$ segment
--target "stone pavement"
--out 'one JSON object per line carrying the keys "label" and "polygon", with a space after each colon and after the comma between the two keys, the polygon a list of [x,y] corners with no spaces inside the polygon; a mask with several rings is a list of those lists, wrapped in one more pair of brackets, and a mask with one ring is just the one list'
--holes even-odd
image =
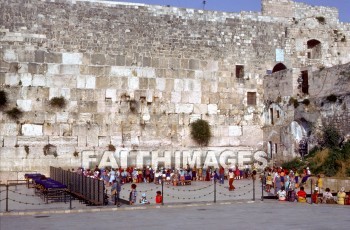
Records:
{"label": "stone pavement", "polygon": [[[49,203],[47,204],[38,196],[34,194],[34,188],[28,188],[24,185],[18,185],[9,187],[9,211],[14,212],[49,210],[65,210],[69,209],[69,203],[59,202]],[[175,186],[164,184],[164,200],[165,204],[203,202],[214,202],[214,186],[213,182],[204,182],[194,181],[191,185],[183,186]],[[236,191],[228,191],[228,183],[226,180],[224,185],[217,183],[216,190],[216,201],[252,200],[253,196],[253,185],[252,180],[236,180],[234,184],[236,187]],[[137,183],[138,199],[141,198],[142,193],[146,193],[148,199],[151,203],[155,203],[155,199],[156,191],[161,190],[161,185],[156,185],[153,183]],[[6,193],[6,187],[0,187],[0,212],[4,212],[6,207],[5,203]],[[128,183],[122,186],[121,197],[123,199],[128,200],[131,184]],[[71,203],[74,209],[91,209],[96,207],[87,206],[75,200]],[[256,194],[258,200],[261,196],[261,191],[259,191],[260,182],[256,182],[257,189]],[[107,207],[112,207],[112,199]],[[106,187],[109,194],[110,192],[110,188]],[[105,206],[101,208],[106,208]]]}
{"label": "stone pavement", "polygon": [[154,230],[161,229],[244,229],[286,229],[291,230],[298,229],[313,229],[317,230],[328,229],[349,229],[349,222],[350,206],[330,205],[312,205],[304,203],[294,203],[265,200],[264,202],[258,201],[243,201],[210,203],[184,204],[167,205],[163,206],[152,205],[102,209],[91,209],[87,212],[81,212],[81,210],[72,210],[71,214],[66,214],[50,212],[42,213],[33,213],[33,215],[13,216],[0,216],[0,230],[24,229],[28,230],[49,229],[57,230],[102,229],[150,229]]}

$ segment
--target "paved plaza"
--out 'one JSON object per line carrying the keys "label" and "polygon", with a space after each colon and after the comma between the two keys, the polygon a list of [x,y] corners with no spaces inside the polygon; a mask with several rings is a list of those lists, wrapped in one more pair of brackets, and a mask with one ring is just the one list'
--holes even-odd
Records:
{"label": "paved plaza", "polygon": [[92,209],[88,212],[75,212],[67,214],[47,213],[17,216],[0,216],[1,220],[0,226],[1,230],[26,229],[26,230],[51,229],[77,230],[82,229],[86,230],[93,229],[150,229],[154,230],[159,229],[270,229],[286,229],[290,230],[299,229],[313,229],[317,230],[330,229],[349,229],[350,217],[350,206],[330,205],[315,205],[274,201],[270,200],[262,201],[238,201],[230,203],[223,202],[213,203],[182,204],[159,206],[154,205],[119,208],[99,210]]}
{"label": "paved plaza", "polygon": [[[228,191],[228,183],[226,180],[224,184],[216,183],[216,189],[214,189],[214,183],[212,182],[193,181],[191,185],[181,186],[175,186],[164,184],[163,191],[165,204],[184,203],[213,202],[215,193],[214,190],[216,190],[216,201],[223,201],[253,200],[253,184],[252,180],[243,179],[245,180],[236,180],[234,184],[236,187],[236,191]],[[46,203],[42,198],[35,194],[33,188],[27,188],[26,185],[10,186],[8,194],[9,200],[8,207],[10,212],[16,212],[38,210],[54,210],[58,209],[63,210],[69,208],[69,202],[50,202]],[[163,186],[152,183],[137,183],[138,199],[141,198],[142,193],[146,193],[148,199],[151,203],[155,203],[155,199],[156,191],[161,191]],[[6,194],[6,187],[0,187],[0,211],[3,212],[6,210],[5,202]],[[131,184],[129,183],[123,185],[120,197],[125,200],[128,200]],[[77,201],[73,199],[72,204],[73,209],[89,209],[93,208]],[[261,183],[256,181],[256,198],[260,200],[261,194]],[[106,208],[112,206],[113,202],[110,198],[110,204],[101,208]],[[107,192],[110,193],[110,187],[107,187]]]}

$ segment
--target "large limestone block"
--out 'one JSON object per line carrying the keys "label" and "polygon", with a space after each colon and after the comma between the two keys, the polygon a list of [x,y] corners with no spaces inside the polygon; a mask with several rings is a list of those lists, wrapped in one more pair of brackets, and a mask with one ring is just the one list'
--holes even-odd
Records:
{"label": "large limestone block", "polygon": [[128,86],[130,90],[135,90],[139,89],[139,78],[135,77],[130,77],[128,80]]}
{"label": "large limestone block", "polygon": [[214,115],[218,113],[218,108],[217,104],[209,104],[208,107],[208,114],[210,115]]}
{"label": "large limestone block", "polygon": [[47,144],[48,144],[48,137],[43,136],[39,137],[29,136],[18,136],[17,139],[17,144],[20,146],[26,146],[24,145],[33,146],[43,146]]}
{"label": "large limestone block", "polygon": [[194,108],[193,104],[175,104],[175,112],[178,113],[182,113],[189,114],[193,112],[193,106]]}
{"label": "large limestone block", "polygon": [[15,147],[17,143],[17,137],[15,136],[2,136],[3,140],[4,141],[0,143],[3,143],[3,147]]}
{"label": "large limestone block", "polygon": [[200,92],[189,92],[189,96],[188,101],[190,103],[196,104],[200,104],[201,103],[202,93]]}
{"label": "large limestone block", "polygon": [[79,53],[62,53],[62,64],[75,65],[81,65],[82,63],[83,58],[83,54]]}
{"label": "large limestone block", "polygon": [[78,137],[76,136],[69,137],[55,136],[50,136],[49,139],[49,143],[53,145],[57,146],[57,148],[60,148],[60,146],[68,146],[66,145],[73,146],[77,146],[78,144]]}
{"label": "large limestone block", "polygon": [[110,99],[112,102],[116,102],[117,98],[117,96],[116,89],[106,89],[105,97],[106,99]]}
{"label": "large limestone block", "polygon": [[58,64],[48,64],[47,66],[48,70],[47,68],[47,74],[52,75],[56,74],[60,74],[60,65]]}
{"label": "large limestone block", "polygon": [[42,87],[46,85],[46,77],[43,75],[35,74],[33,75],[32,86],[42,86]]}
{"label": "large limestone block", "polygon": [[61,123],[68,122],[69,114],[68,112],[57,112],[56,115],[56,121],[57,123]]}
{"label": "large limestone block", "polygon": [[15,86],[19,85],[19,82],[20,78],[18,74],[14,73],[6,73],[5,76],[5,84],[11,86]]}
{"label": "large limestone block", "polygon": [[32,100],[17,100],[17,105],[21,110],[25,112],[27,111],[31,111],[32,109]]}
{"label": "large limestone block", "polygon": [[[124,77],[129,77],[133,76],[131,68],[118,66],[111,66],[110,74],[111,76]],[[134,71],[135,75],[137,75],[136,72],[135,73]]]}
{"label": "large limestone block", "polygon": [[60,74],[76,75],[80,74],[80,66],[78,65],[68,64],[64,64],[66,65],[61,65],[60,68]]}
{"label": "large limestone block", "polygon": [[22,84],[22,86],[31,86],[32,84],[32,74],[28,73],[22,73],[24,74],[20,74],[20,80]]}
{"label": "large limestone block", "polygon": [[23,124],[22,127],[22,134],[25,136],[42,136],[43,134],[43,125],[27,124]]}
{"label": "large limestone block", "polygon": [[182,102],[181,101],[181,92],[171,92],[171,103],[175,103],[174,104]]}
{"label": "large limestone block", "polygon": [[62,63],[62,55],[61,53],[45,52],[44,57],[45,62],[48,63]]}
{"label": "large limestone block", "polygon": [[166,79],[162,78],[156,78],[156,90],[163,91],[165,90],[166,86]]}
{"label": "large limestone block", "polygon": [[18,54],[14,51],[16,50],[12,50],[6,49],[4,53],[3,59],[5,60],[3,61],[10,62],[16,62],[18,59]]}
{"label": "large limestone block", "polygon": [[184,79],[183,82],[183,89],[184,91],[188,91],[193,92],[191,91],[200,92],[201,90],[201,82],[199,80],[189,79]]}
{"label": "large limestone block", "polygon": [[228,129],[228,136],[233,137],[237,136],[241,136],[242,134],[242,127],[240,126],[229,126]]}
{"label": "large limestone block", "polygon": [[16,123],[0,123],[0,135],[3,136],[17,136],[18,134],[18,130],[17,126],[18,127]]}
{"label": "large limestone block", "polygon": [[243,134],[241,138],[240,136],[240,140],[242,145],[251,146],[257,146],[262,142],[263,138],[263,130],[259,127],[261,126],[253,125],[249,125],[247,126],[243,126]]}
{"label": "large limestone block", "polygon": [[182,92],[184,89],[184,83],[182,79],[175,79],[174,82],[174,91],[178,92]]}

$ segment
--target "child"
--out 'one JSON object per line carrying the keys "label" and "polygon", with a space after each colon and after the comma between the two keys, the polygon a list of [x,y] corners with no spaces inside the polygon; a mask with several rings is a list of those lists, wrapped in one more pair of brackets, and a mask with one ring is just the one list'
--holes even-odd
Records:
{"label": "child", "polygon": [[162,202],[162,195],[161,191],[157,191],[156,194],[155,200],[157,204],[161,204]]}
{"label": "child", "polygon": [[328,187],[327,189],[326,187],[325,192],[324,194],[323,192],[322,203],[333,204],[334,202],[334,198]]}
{"label": "child", "polygon": [[279,201],[285,201],[286,199],[286,195],[285,186],[283,186],[282,185],[281,190],[280,189],[277,193]]}
{"label": "child", "polygon": [[302,186],[301,185],[300,189],[297,194],[297,198],[298,202],[305,203],[306,203],[306,195],[307,195],[305,191],[304,192],[304,187]]}
{"label": "child", "polygon": [[136,187],[137,187],[136,184],[132,184],[131,186],[131,190],[129,195],[129,199],[130,205],[132,205],[136,203],[137,194]]}
{"label": "child", "polygon": [[269,193],[271,189],[272,185],[272,178],[271,173],[268,173],[267,177],[266,178],[266,192],[268,192]]}
{"label": "child", "polygon": [[313,203],[317,204],[318,202],[318,193],[319,195],[318,191],[318,187],[316,187],[312,195],[311,196],[312,203]]}
{"label": "child", "polygon": [[149,204],[151,203],[147,200],[146,195],[146,193],[143,193],[142,196],[141,200],[140,198],[140,203],[143,204]]}

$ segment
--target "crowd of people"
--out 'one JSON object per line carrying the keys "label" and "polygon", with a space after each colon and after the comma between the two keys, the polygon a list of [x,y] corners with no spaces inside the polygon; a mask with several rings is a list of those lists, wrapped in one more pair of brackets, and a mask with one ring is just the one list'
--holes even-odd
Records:
{"label": "crowd of people", "polygon": [[[115,203],[119,205],[119,195],[122,184],[131,183],[131,189],[129,197],[130,204],[135,204],[137,195],[137,183],[152,183],[159,184],[164,183],[168,185],[178,186],[188,184],[192,181],[208,181],[217,180],[218,183],[222,184],[228,179],[229,191],[234,191],[235,189],[233,182],[240,179],[249,178],[252,176],[252,169],[248,167],[240,168],[237,165],[233,168],[226,169],[222,167],[216,169],[212,167],[202,168],[190,167],[187,163],[187,167],[178,169],[165,169],[167,168],[153,169],[148,166],[141,168],[129,167],[125,169],[120,168],[114,169],[109,167],[101,169],[97,166],[92,170],[88,169],[84,170],[80,168],[77,172],[81,173],[85,176],[90,177],[104,181],[105,186],[111,188],[111,196],[116,198]],[[281,167],[266,167],[262,175],[261,179],[266,192],[277,197],[281,201],[297,201],[303,203],[307,201],[307,195],[304,188],[312,174],[308,167],[304,168],[302,174],[295,169],[285,169]],[[331,193],[329,188],[323,189],[323,179],[321,175],[317,175],[317,179],[314,184],[315,188],[311,198],[312,203],[327,203],[350,204],[350,198],[346,195],[344,187],[335,196]],[[150,204],[144,192],[138,202],[142,204]],[[156,203],[162,203],[162,194],[158,190],[155,199]]]}
{"label": "crowd of people", "polygon": [[[308,181],[312,174],[308,167],[304,168],[302,173],[299,174],[296,169],[284,169],[281,167],[275,167],[271,168],[267,167],[264,172],[264,176],[262,179],[265,187],[265,191],[276,196],[279,201],[288,201],[292,202],[296,201],[302,203],[307,202],[307,194],[305,191],[304,187]],[[323,189],[323,179],[321,175],[317,175],[317,178],[314,184],[312,184],[314,187],[313,192],[311,195],[311,202],[317,204],[317,203],[338,204],[342,205],[346,204],[350,205],[350,198],[346,195],[344,186],[339,191],[335,196],[331,193],[329,188]],[[273,190],[273,193],[270,191]]]}

